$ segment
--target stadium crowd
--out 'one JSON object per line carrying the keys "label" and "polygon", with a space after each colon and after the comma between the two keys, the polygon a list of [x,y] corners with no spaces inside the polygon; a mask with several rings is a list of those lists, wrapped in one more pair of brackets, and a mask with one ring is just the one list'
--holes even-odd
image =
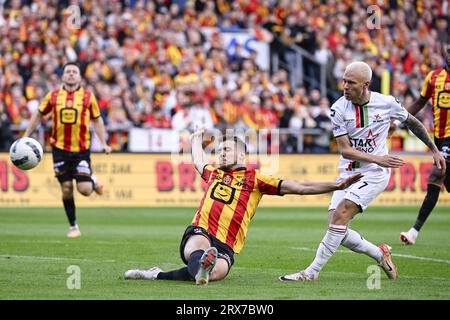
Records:
{"label": "stadium crowd", "polygon": [[[47,92],[60,85],[59,76],[66,61],[80,62],[85,86],[96,94],[104,122],[110,130],[109,143],[117,150],[126,150],[127,129],[132,127],[155,128],[192,129],[199,125],[206,128],[248,128],[259,129],[282,128],[322,128],[324,135],[306,141],[304,152],[327,152],[330,147],[331,122],[328,115],[330,106],[341,94],[341,79],[344,67],[353,60],[363,60],[370,64],[374,72],[371,90],[392,94],[408,105],[418,97],[423,79],[430,70],[444,63],[440,52],[441,46],[449,41],[449,1],[400,0],[378,1],[380,16],[370,16],[367,9],[373,1],[227,0],[156,0],[42,1],[0,0],[0,148],[6,148],[14,136],[8,128],[11,124],[25,126]],[[238,31],[244,29],[251,30],[258,40],[270,43],[271,52],[292,67],[275,71],[263,69],[256,63],[257,51],[244,55],[242,46],[227,49],[220,34],[225,31]],[[327,96],[322,96],[317,84],[292,86],[288,72],[296,72],[289,57],[290,45],[297,45],[309,52],[326,67]],[[281,152],[297,152],[296,135],[283,135]],[[81,12],[79,29],[67,22],[72,16],[71,5],[79,5]],[[432,128],[432,115],[430,110],[419,115],[428,129]],[[315,79],[318,71],[309,63],[303,70]]]}

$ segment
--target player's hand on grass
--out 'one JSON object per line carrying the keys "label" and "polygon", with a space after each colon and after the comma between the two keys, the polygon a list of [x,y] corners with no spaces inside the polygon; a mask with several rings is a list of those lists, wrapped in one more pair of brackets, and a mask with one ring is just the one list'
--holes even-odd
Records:
{"label": "player's hand on grass", "polygon": [[342,190],[347,188],[351,185],[359,181],[363,176],[361,173],[356,173],[356,174],[341,181],[337,183],[337,188],[338,190]]}
{"label": "player's hand on grass", "polygon": [[378,161],[374,162],[383,167],[390,168],[398,168],[402,166],[406,163],[404,160],[399,157],[391,155],[385,155],[383,156],[377,156],[377,160]]}

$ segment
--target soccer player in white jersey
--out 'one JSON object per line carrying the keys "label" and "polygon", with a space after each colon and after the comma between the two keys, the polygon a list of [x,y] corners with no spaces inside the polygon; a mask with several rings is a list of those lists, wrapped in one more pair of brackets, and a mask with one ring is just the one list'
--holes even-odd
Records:
{"label": "soccer player in white jersey", "polygon": [[364,175],[360,181],[344,190],[334,191],[329,208],[329,222],[328,229],[317,250],[315,260],[305,269],[296,273],[279,277],[280,281],[301,281],[318,280],[320,272],[325,265],[341,244],[354,252],[363,253],[373,258],[386,273],[390,279],[398,279],[398,272],[391,258],[390,247],[385,244],[377,246],[367,241],[357,232],[349,228],[349,223],[359,212],[363,212],[368,206],[387,186],[390,176],[390,168],[398,168],[405,164],[403,160],[396,156],[389,155],[386,143],[391,118],[397,119],[402,122],[432,151],[434,162],[439,169],[445,172],[446,164],[444,159],[428,134],[424,126],[413,116],[406,111],[394,97],[381,94],[369,90],[372,72],[369,66],[363,62],[353,62],[346,67],[343,77],[344,89],[344,96],[334,103],[331,109],[331,114],[333,126],[333,133],[336,138],[341,157],[339,168],[340,175],[338,181],[358,171]]}

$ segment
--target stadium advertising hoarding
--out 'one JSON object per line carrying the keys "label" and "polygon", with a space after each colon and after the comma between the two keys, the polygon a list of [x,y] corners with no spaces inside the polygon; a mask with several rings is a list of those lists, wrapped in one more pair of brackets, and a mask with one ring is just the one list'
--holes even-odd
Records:
{"label": "stadium advertising hoarding", "polygon": [[[105,186],[105,194],[101,197],[96,195],[86,198],[76,193],[78,207],[93,207],[118,206],[124,207],[143,206],[165,207],[198,206],[201,199],[205,185],[191,163],[190,157],[180,158],[178,162],[174,162],[170,154],[92,154],[93,170]],[[0,158],[0,207],[61,207],[61,194],[58,183],[53,174],[51,155],[47,153],[38,167],[29,171],[22,171],[14,167],[6,153],[1,153]],[[431,156],[403,156],[407,164],[401,168],[392,171],[391,179],[385,192],[373,204],[386,206],[403,205],[419,206],[422,202],[427,188],[427,178],[432,166]],[[338,155],[280,155],[277,177],[303,181],[333,181],[337,175]],[[328,206],[331,194],[313,196],[295,196],[291,195],[282,197],[270,196],[263,197],[261,206]],[[450,195],[444,191],[439,200],[440,205],[450,205]],[[264,172],[264,162],[260,169]]]}

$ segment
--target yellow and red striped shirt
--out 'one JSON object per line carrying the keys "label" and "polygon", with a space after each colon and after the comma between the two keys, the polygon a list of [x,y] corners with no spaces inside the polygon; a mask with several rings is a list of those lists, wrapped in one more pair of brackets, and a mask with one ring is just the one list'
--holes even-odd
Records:
{"label": "yellow and red striped shirt", "polygon": [[225,171],[215,168],[210,165],[206,165],[203,171],[202,177],[209,186],[202,199],[198,210],[192,222],[193,226],[199,226],[205,229],[219,240],[232,248],[234,252],[238,253],[242,250],[250,222],[263,195],[263,194],[278,195],[281,180],[261,173],[257,170],[244,168],[231,171]]}
{"label": "yellow and red striped shirt", "polygon": [[430,72],[425,79],[420,96],[427,98],[431,98],[432,102],[434,117],[434,133],[435,137],[440,139],[450,137],[450,117],[449,113],[450,107],[450,73],[443,68],[439,68]]}
{"label": "yellow and red striped shirt", "polygon": [[100,118],[100,111],[94,94],[82,87],[72,92],[70,92],[63,88],[58,89],[48,93],[42,102],[39,108],[39,112],[44,115],[52,112],[53,126],[50,141],[51,145],[59,149],[71,152],[77,152],[89,150],[90,145],[90,133],[89,128],[90,120]]}

